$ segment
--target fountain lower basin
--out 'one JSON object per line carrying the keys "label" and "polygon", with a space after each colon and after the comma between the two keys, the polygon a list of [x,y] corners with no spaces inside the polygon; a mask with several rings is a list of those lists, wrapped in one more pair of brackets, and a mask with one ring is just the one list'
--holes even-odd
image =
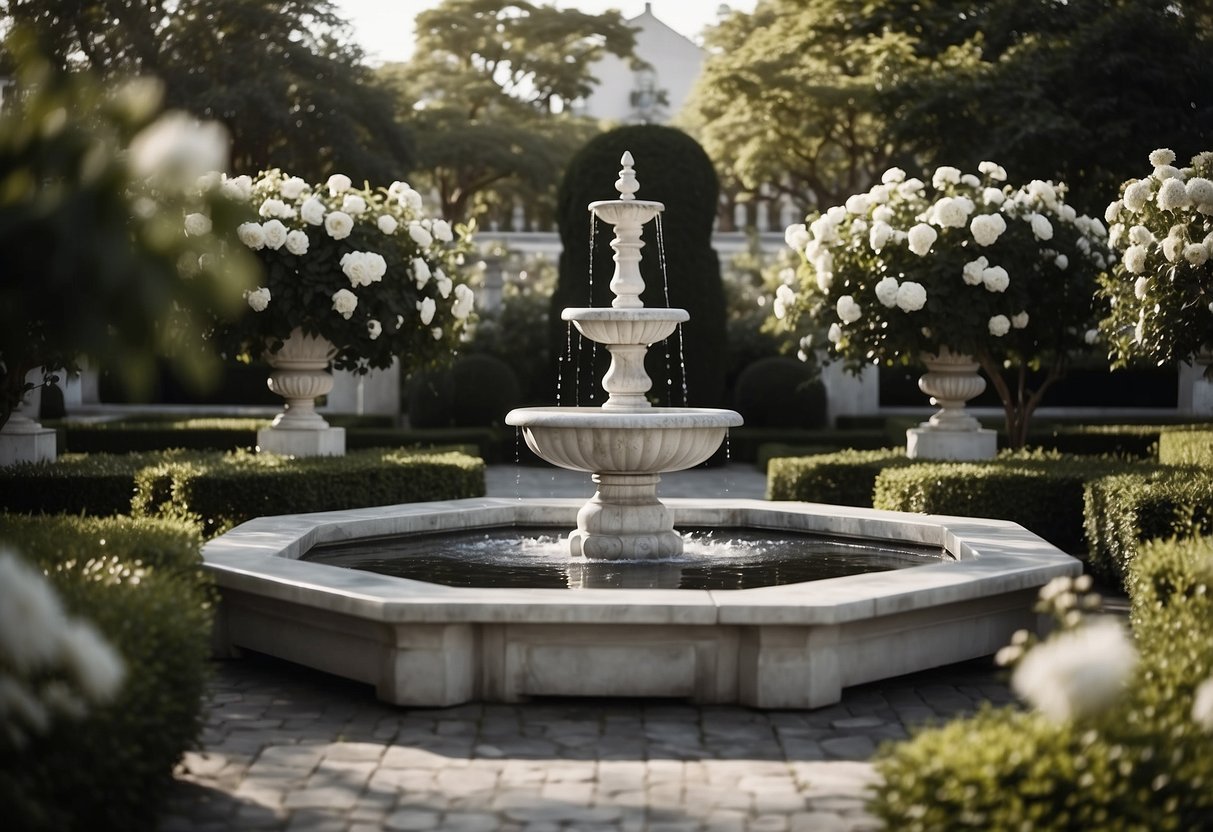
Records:
{"label": "fountain lower basin", "polygon": [[380,699],[404,706],[447,706],[469,701],[515,702],[538,696],[676,697],[700,703],[737,703],[766,708],[813,708],[839,701],[842,688],[994,653],[1020,628],[1035,629],[1038,617],[1032,610],[1038,588],[1056,576],[1081,574],[1081,563],[1019,526],[1005,521],[914,515],[846,507],[750,500],[668,500],[677,522],[684,526],[788,530],[921,544],[946,550],[954,559],[898,570],[748,590],[503,589],[452,587],[301,561],[299,557],[317,544],[420,532],[524,526],[568,528],[582,501],[485,498],[256,519],[210,541],[203,550],[205,564],[223,592],[215,631],[221,649],[247,648],[374,685]]}

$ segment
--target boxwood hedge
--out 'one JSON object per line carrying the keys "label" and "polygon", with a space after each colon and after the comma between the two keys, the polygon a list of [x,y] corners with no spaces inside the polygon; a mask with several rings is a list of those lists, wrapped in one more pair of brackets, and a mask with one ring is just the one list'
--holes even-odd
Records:
{"label": "boxwood hedge", "polygon": [[65,454],[50,463],[24,463],[0,468],[0,511],[20,512],[85,514],[100,516],[130,513],[137,471],[167,460],[182,461],[193,457],[190,453],[176,451],[125,454]]}
{"label": "boxwood hedge", "polygon": [[845,450],[834,453],[797,457],[772,458],[767,465],[767,498],[773,500],[791,500],[863,507],[871,507],[874,485],[878,474],[885,469],[913,465],[914,461],[907,458],[904,449],[888,448],[877,450]]}
{"label": "boxwood hedge", "polygon": [[1213,468],[1213,430],[1185,430],[1175,429],[1166,431],[1159,436],[1158,458],[1161,463],[1176,465],[1196,465]]}

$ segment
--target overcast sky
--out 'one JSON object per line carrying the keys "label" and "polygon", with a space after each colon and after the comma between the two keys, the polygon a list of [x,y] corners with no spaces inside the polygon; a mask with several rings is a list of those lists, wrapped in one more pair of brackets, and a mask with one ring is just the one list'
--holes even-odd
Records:
{"label": "overcast sky", "polygon": [[[411,53],[413,45],[413,19],[418,12],[438,5],[441,0],[334,0],[336,6],[352,24],[357,38],[373,62],[406,60]],[[672,28],[696,41],[701,30],[716,21],[720,0],[651,0],[653,14]],[[554,5],[563,8],[578,8],[586,12],[598,14],[610,8],[618,9],[627,20],[644,12],[645,0],[555,0]],[[729,5],[736,9],[752,10],[757,0],[730,0]]]}

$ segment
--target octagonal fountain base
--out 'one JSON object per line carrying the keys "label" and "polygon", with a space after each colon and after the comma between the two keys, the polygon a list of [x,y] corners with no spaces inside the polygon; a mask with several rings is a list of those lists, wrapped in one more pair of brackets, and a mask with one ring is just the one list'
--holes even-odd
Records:
{"label": "octagonal fountain base", "polygon": [[804,503],[669,499],[677,523],[688,526],[787,530],[936,545],[953,558],[924,566],[748,590],[483,589],[451,587],[298,560],[314,545],[433,531],[516,526],[571,527],[581,501],[485,498],[255,519],[206,544],[204,562],[223,592],[215,634],[223,652],[247,648],[374,685],[381,700],[408,706],[448,706],[475,700],[515,703],[536,696],[676,697],[700,703],[737,703],[766,708],[811,708],[838,702],[844,687],[992,654],[1019,628],[1036,629],[1036,590],[1055,576],[1080,574],[1082,564],[1016,524],[1003,521],[916,515]]}

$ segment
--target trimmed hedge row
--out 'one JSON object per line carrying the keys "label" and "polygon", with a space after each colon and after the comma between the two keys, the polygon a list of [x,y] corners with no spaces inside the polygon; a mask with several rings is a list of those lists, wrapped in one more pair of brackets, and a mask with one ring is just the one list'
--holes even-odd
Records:
{"label": "trimmed hedge row", "polygon": [[1209,729],[1198,724],[1193,707],[1197,686],[1213,683],[1213,544],[1207,539],[1148,543],[1131,568],[1132,614],[1140,661],[1120,700],[1107,711],[1081,720],[1053,723],[1036,713],[987,708],[977,715],[918,733],[911,741],[884,747],[876,767],[882,777],[871,809],[892,829],[916,832],[931,830],[1033,830],[1043,832],[1084,829],[1188,832],[1213,829],[1213,749]]}
{"label": "trimmed hedge row", "polygon": [[167,460],[181,461],[199,456],[199,452],[161,451],[129,454],[64,454],[52,463],[25,463],[0,468],[0,511],[54,514],[58,513],[100,516],[130,513],[137,472],[151,465],[159,464]]}
{"label": "trimmed hedge row", "polygon": [[875,508],[898,511],[994,518],[1017,522],[1068,553],[1081,553],[1087,548],[1084,539],[1084,487],[1093,479],[1123,472],[1127,465],[1141,465],[1099,458],[1048,455],[1008,454],[988,463],[952,463],[920,462],[909,466],[887,467],[876,475],[872,503]]}
{"label": "trimmed hedge row", "polygon": [[228,451],[239,449],[252,449],[256,446],[257,430],[271,424],[269,419],[197,418],[176,420],[126,420],[92,423],[64,422],[56,425],[61,439],[61,450],[76,453],[122,453],[150,451],[173,448]]}
{"label": "trimmed hedge row", "polygon": [[834,453],[802,457],[772,458],[768,465],[767,498],[771,500],[791,500],[863,507],[871,507],[874,486],[877,476],[886,468],[914,465],[916,461],[906,458],[904,449],[887,448],[878,450],[845,450]]}
{"label": "trimmed hedge row", "polygon": [[1075,424],[1046,426],[1031,430],[1027,438],[1027,446],[1066,454],[1099,456],[1108,455],[1141,459],[1152,459],[1156,457],[1160,438],[1169,428],[1163,425],[1100,425]]}
{"label": "trimmed hedge row", "polygon": [[1161,434],[1158,447],[1158,458],[1161,463],[1175,465],[1193,465],[1213,467],[1213,430],[1180,430],[1176,429],[1167,431]]}
{"label": "trimmed hedge row", "polygon": [[123,657],[127,672],[117,697],[78,720],[61,720],[23,747],[0,746],[0,805],[4,805],[5,828],[29,830],[135,830],[152,828],[177,759],[195,742],[202,726],[202,703],[209,661],[212,590],[201,575],[198,530],[186,524],[158,520],[123,518],[37,517],[0,515],[0,541],[46,572],[69,612],[90,620]]}
{"label": "trimmed hedge row", "polygon": [[1085,532],[1089,543],[1089,562],[1093,571],[1104,577],[1125,581],[1142,541],[1164,537],[1186,537],[1213,531],[1213,472],[1190,468],[1170,468],[1149,472],[1128,473],[1092,481],[1084,491]]}

